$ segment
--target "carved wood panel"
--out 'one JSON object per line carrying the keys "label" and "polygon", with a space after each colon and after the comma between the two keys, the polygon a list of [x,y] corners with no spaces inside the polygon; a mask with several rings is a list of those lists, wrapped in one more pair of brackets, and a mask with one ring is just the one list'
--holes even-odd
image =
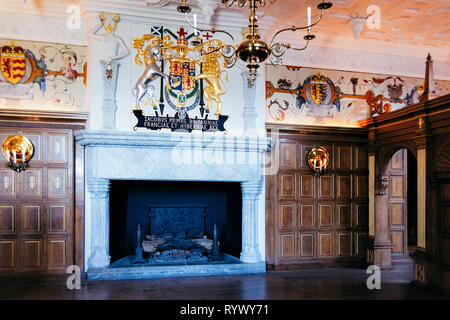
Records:
{"label": "carved wood panel", "polygon": [[333,255],[333,234],[331,233],[319,233],[319,256],[324,257],[332,257]]}
{"label": "carved wood panel", "polygon": [[282,234],[281,237],[281,257],[284,258],[294,258],[295,256],[295,234],[291,233],[292,234]]}
{"label": "carved wood panel", "polygon": [[319,198],[324,199],[324,198],[328,199],[332,199],[334,198],[334,194],[333,192],[334,190],[333,185],[334,187],[333,180],[333,176],[329,175],[323,175],[319,177]]}
{"label": "carved wood panel", "polygon": [[280,196],[283,198],[294,198],[295,196],[295,184],[296,186],[295,179],[295,174],[284,174],[280,175]]}
{"label": "carved wood panel", "polygon": [[314,176],[310,175],[300,175],[300,185],[301,183],[300,190],[300,198],[313,198],[314,196]]}
{"label": "carved wood panel", "polygon": [[42,251],[41,253],[42,247],[42,243],[41,245],[42,240],[38,239],[29,239],[23,241],[23,248],[22,252],[23,252],[22,256],[23,266],[24,269],[35,269],[41,267],[41,260],[43,256]]}
{"label": "carved wood panel", "polygon": [[1,205],[0,208],[0,233],[5,234],[10,233],[14,233],[15,231],[15,206],[13,205]]}
{"label": "carved wood panel", "polygon": [[15,268],[16,254],[16,240],[1,240],[0,238],[0,270],[7,269],[11,269]]}
{"label": "carved wood panel", "polygon": [[332,227],[333,225],[333,206],[331,205],[325,204],[319,204],[319,226],[324,227]]}
{"label": "carved wood panel", "polygon": [[10,197],[12,198],[16,197],[16,181],[15,176],[13,171],[9,169],[0,169],[0,196],[3,198]]}
{"label": "carved wood panel", "polygon": [[48,268],[65,268],[67,264],[67,255],[66,240],[64,239],[49,239],[48,242]]}
{"label": "carved wood panel", "polygon": [[295,225],[296,208],[296,204],[294,203],[290,203],[292,204],[281,204],[280,209],[280,220],[279,218],[280,224],[280,228],[287,228],[294,227]]}
{"label": "carved wood panel", "polygon": [[5,160],[1,156],[0,165],[0,273],[24,273],[28,274],[43,273],[64,273],[66,267],[74,263],[73,219],[73,131],[68,129],[41,129],[37,128],[21,130],[0,127],[0,139],[13,134],[23,134],[31,140],[35,149],[34,155],[25,171],[18,173],[8,168]]}
{"label": "carved wood panel", "polygon": [[338,148],[337,146],[338,153],[337,151],[338,159],[337,164],[337,168],[341,170],[351,170],[352,168],[352,150],[353,150],[352,146],[339,146]]}
{"label": "carved wood panel", "polygon": [[314,257],[314,247],[315,249],[314,240],[314,234],[312,233],[302,233],[300,236],[300,257],[304,258],[308,258]]}
{"label": "carved wood panel", "polygon": [[38,234],[42,232],[42,209],[40,203],[36,203],[32,204],[28,203],[22,205],[22,233],[27,234]]}
{"label": "carved wood panel", "polygon": [[338,236],[338,245],[339,243],[338,250],[338,255],[341,256],[351,256],[352,254],[352,237],[351,233],[339,233]]}
{"label": "carved wood panel", "polygon": [[300,219],[298,220],[300,223],[298,226],[299,228],[304,227],[314,227],[314,204],[301,204],[300,207]]}

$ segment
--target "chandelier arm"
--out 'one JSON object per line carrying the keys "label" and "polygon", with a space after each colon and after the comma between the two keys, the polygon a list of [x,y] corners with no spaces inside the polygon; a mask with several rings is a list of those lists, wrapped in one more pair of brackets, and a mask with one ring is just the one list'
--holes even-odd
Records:
{"label": "chandelier arm", "polygon": [[280,30],[276,32],[271,41],[270,44],[272,47],[272,44],[276,37],[281,33],[287,31],[291,31],[295,32],[299,30],[306,30],[313,27],[318,24],[321,20],[323,16],[323,10],[321,10],[321,13],[319,17],[316,21],[309,26],[305,26],[301,27],[293,26],[289,28],[285,28]]}
{"label": "chandelier arm", "polygon": [[287,47],[287,49],[291,49],[293,50],[300,51],[304,50],[308,47],[309,43],[310,40],[306,40],[306,42],[305,46],[300,48],[292,47],[291,46]]}
{"label": "chandelier arm", "polygon": [[216,32],[220,33],[224,33],[228,35],[232,40],[235,47],[236,47],[236,43],[234,37],[228,32],[224,30],[217,29],[211,28],[213,29],[206,29],[195,27],[191,22],[188,17],[188,13],[186,11],[185,16],[185,17],[189,25],[195,30],[203,32],[209,32],[216,33]]}
{"label": "chandelier arm", "polygon": [[235,57],[234,56],[233,61],[231,65],[226,64],[225,67],[227,68],[231,68],[235,65],[237,61],[237,57]]}

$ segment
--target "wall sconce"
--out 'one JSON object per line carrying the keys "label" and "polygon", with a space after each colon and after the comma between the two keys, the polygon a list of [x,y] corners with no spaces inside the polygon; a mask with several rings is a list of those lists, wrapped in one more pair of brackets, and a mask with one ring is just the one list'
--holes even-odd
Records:
{"label": "wall sconce", "polygon": [[329,163],[329,154],[325,147],[321,146],[320,147],[311,149],[308,154],[307,157],[307,161],[309,165],[313,170],[316,175],[319,175],[326,172],[327,167]]}
{"label": "wall sconce", "polygon": [[2,146],[2,153],[5,158],[9,163],[9,167],[14,170],[18,172],[24,171],[28,167],[28,162],[32,157],[34,153],[34,149],[33,145],[29,139],[24,136],[20,135],[13,135],[8,137],[3,141]]}

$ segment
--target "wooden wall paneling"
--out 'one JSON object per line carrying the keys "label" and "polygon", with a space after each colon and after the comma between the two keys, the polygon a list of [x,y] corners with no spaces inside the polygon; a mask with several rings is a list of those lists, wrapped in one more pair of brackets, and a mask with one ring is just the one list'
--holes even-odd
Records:
{"label": "wooden wall paneling", "polygon": [[280,244],[281,245],[280,250],[281,254],[281,258],[295,258],[296,246],[295,233],[282,233],[280,236],[281,239]]}
{"label": "wooden wall paneling", "polygon": [[352,176],[350,175],[338,175],[337,178],[337,198],[340,199],[351,199],[352,197]]}
{"label": "wooden wall paneling", "polygon": [[294,173],[281,173],[279,176],[280,181],[279,184],[280,188],[279,190],[280,194],[280,198],[285,199],[294,199],[296,196],[296,174]]}
{"label": "wooden wall paneling", "polygon": [[42,259],[43,255],[42,248],[42,239],[27,238],[23,240],[22,251],[22,263],[23,263],[22,267],[24,271],[31,271],[29,270],[39,271],[42,266]]}
{"label": "wooden wall paneling", "polygon": [[[75,201],[74,194],[75,187],[74,178],[74,153],[73,130],[83,128],[78,121],[75,125],[57,121],[47,125],[42,122],[36,123],[31,119],[29,123],[23,122],[10,123],[3,122],[0,115],[0,139],[13,134],[23,134],[31,140],[35,148],[35,152],[26,171],[19,173],[15,172],[8,168],[5,159],[0,159],[0,274],[24,274],[65,273],[67,266],[72,264],[76,261],[83,261],[84,251],[77,249],[77,256],[75,260],[75,243],[79,249],[84,247],[84,236],[79,235],[84,232],[84,195],[78,196],[77,209],[77,224],[78,242],[74,242],[74,205]],[[81,174],[78,178],[78,187],[84,183],[84,178]],[[85,157],[80,157],[83,162]]]}
{"label": "wooden wall paneling", "polygon": [[[444,231],[445,225],[444,217],[447,213],[446,208],[450,202],[450,94],[443,96],[364,120],[358,123],[369,131],[369,135],[373,138],[369,149],[380,156],[377,163],[385,163],[387,156],[401,148],[407,147],[420,160],[419,167],[421,172],[426,171],[425,176],[419,177],[419,184],[421,178],[426,178],[426,184],[421,184],[422,188],[419,195],[420,201],[418,205],[418,246],[411,254],[414,264],[414,279],[437,289],[443,289],[450,293],[450,268],[444,264],[445,258],[449,253],[448,244],[445,239],[449,238],[448,233]],[[389,196],[394,195],[389,202],[389,220],[391,231],[395,233],[393,240],[397,242],[397,250],[401,250],[399,244],[400,232],[406,234],[402,241],[407,245],[407,223],[403,231],[399,224],[402,199],[400,195],[401,187],[398,179],[396,190],[389,190]],[[394,175],[400,176],[402,169],[399,154],[388,167],[388,171],[395,171]],[[403,207],[403,216],[407,218],[407,201]],[[406,179],[404,186],[409,186]],[[402,191],[407,194],[407,188]],[[427,166],[421,166],[425,162]],[[395,254],[392,258],[397,259]]]}
{"label": "wooden wall paneling", "polygon": [[333,204],[320,204],[318,205],[319,209],[319,227],[333,227],[334,223],[333,214]]}
{"label": "wooden wall paneling", "polygon": [[313,233],[300,233],[300,248],[299,257],[303,259],[308,258],[314,258],[315,256],[315,240],[314,242],[315,234]]}
{"label": "wooden wall paneling", "polygon": [[334,175],[330,174],[323,174],[325,175],[320,175],[318,178],[319,182],[319,186],[318,197],[321,199],[326,199],[330,200],[335,198],[334,191],[335,190],[334,185]]}
{"label": "wooden wall paneling", "polygon": [[337,240],[338,246],[338,256],[343,256],[348,257],[352,256],[352,234],[348,232],[340,232],[337,234],[338,238]]}
{"label": "wooden wall paneling", "polygon": [[[266,250],[267,261],[277,269],[308,266],[332,266],[336,263],[353,263],[357,265],[363,264],[366,252],[368,227],[367,160],[367,153],[365,147],[367,136],[359,134],[358,138],[341,134],[310,135],[301,130],[285,130],[285,132],[280,131],[281,161],[282,165],[277,174],[266,179],[267,190],[277,190],[275,197],[267,198],[266,207],[266,228],[271,229],[266,231],[266,248],[275,248]],[[324,145],[329,151],[331,160],[326,173],[318,176],[314,174],[307,164],[306,157],[311,148]],[[291,154],[295,146],[296,155],[295,164]]]}
{"label": "wooden wall paneling", "polygon": [[334,254],[333,249],[333,233],[322,233],[322,232],[318,234],[319,238],[319,256],[322,258],[329,258],[333,257]]}
{"label": "wooden wall paneling", "polygon": [[296,169],[297,167],[297,152],[296,143],[294,142],[280,142],[280,157],[281,155],[280,168],[283,169]]}
{"label": "wooden wall paneling", "polygon": [[16,243],[16,239],[0,239],[0,271],[5,271],[14,270],[16,267],[16,256],[17,252]]}
{"label": "wooden wall paneling", "polygon": [[13,204],[6,204],[4,205],[0,205],[0,234],[15,234],[16,232],[16,206]]}
{"label": "wooden wall paneling", "polygon": [[314,228],[315,226],[315,207],[314,203],[313,203],[301,202],[303,203],[299,203],[298,215],[297,224],[297,228],[307,229],[308,228]]}
{"label": "wooden wall paneling", "polygon": [[283,202],[280,204],[279,215],[279,227],[282,229],[291,229],[295,227],[296,223],[297,210],[296,209],[296,203],[291,203]]}

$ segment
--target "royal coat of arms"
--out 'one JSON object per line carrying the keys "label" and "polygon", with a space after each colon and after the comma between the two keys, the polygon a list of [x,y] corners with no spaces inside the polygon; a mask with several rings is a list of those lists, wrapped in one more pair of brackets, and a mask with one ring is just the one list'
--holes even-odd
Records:
{"label": "royal coat of arms", "polygon": [[2,74],[10,83],[15,84],[21,81],[25,74],[26,70],[26,64],[25,51],[22,47],[14,46],[14,43],[9,46],[3,46],[1,50],[1,63],[0,65]]}
{"label": "royal coat of arms", "polygon": [[[199,36],[194,34],[188,35],[182,27],[178,30],[178,36],[169,30],[162,27],[153,27],[151,35],[147,34],[140,38],[133,39],[133,47],[138,51],[135,60],[138,65],[142,65],[141,56],[146,64],[146,69],[139,79],[135,86],[136,108],[133,112],[138,119],[138,123],[135,127],[145,127],[153,130],[166,129],[177,130],[182,129],[190,131],[194,130],[211,131],[225,131],[223,125],[229,116],[222,115],[222,104],[221,97],[226,91],[221,75],[226,72],[220,68],[219,59],[223,58],[220,49],[224,46],[218,39],[209,40],[210,34],[205,35],[206,41],[201,41]],[[156,116],[143,116],[143,111],[140,102],[145,95],[149,98],[143,105],[151,105]],[[175,117],[162,117],[166,103],[175,111]],[[214,114],[218,120],[208,119],[213,103],[217,105]],[[187,114],[194,111],[199,109],[199,113],[194,119]],[[192,37],[196,40],[191,48],[188,40]],[[168,63],[168,75],[164,70]],[[158,102],[156,97],[159,90],[160,96]],[[152,43],[145,47],[145,43],[149,41]],[[226,76],[224,81],[228,81]]]}

